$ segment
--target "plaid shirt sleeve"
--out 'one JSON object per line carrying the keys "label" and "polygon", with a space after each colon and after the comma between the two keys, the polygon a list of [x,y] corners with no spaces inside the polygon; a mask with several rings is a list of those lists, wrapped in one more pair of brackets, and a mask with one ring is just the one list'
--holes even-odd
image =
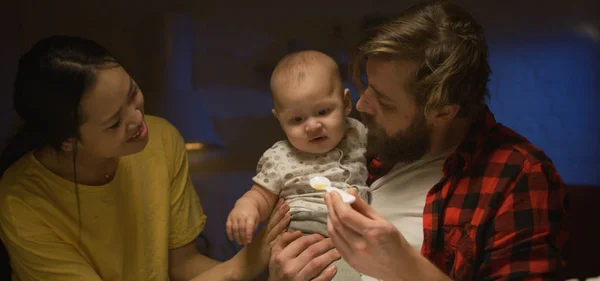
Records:
{"label": "plaid shirt sleeve", "polygon": [[486,236],[486,241],[483,251],[482,263],[477,275],[484,280],[551,280],[554,276],[565,264],[561,254],[567,235],[562,224],[564,220],[566,191],[563,183],[552,163],[536,162],[535,163],[524,166],[513,183],[509,186],[493,220],[491,235]]}

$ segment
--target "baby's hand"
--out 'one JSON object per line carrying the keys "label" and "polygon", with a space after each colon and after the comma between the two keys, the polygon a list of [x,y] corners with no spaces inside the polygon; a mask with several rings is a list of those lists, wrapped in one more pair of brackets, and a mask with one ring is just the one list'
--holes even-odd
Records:
{"label": "baby's hand", "polygon": [[229,215],[226,224],[226,230],[228,238],[231,240],[235,239],[238,243],[244,245],[249,244],[252,240],[253,231],[255,230],[258,224],[259,218],[259,213],[258,209],[251,205],[243,204],[236,204],[236,205]]}

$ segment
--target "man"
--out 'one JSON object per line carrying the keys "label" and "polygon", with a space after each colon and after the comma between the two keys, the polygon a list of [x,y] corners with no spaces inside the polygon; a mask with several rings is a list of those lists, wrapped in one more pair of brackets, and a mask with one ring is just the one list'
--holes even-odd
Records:
{"label": "man", "polygon": [[566,194],[564,184],[551,161],[544,153],[513,131],[497,123],[484,101],[488,94],[486,86],[489,77],[488,50],[480,25],[461,7],[447,2],[435,1],[414,6],[395,19],[377,28],[358,48],[353,69],[356,82],[366,74],[363,93],[357,105],[368,128],[368,150],[378,156],[371,163],[372,206],[359,199],[352,206],[343,203],[337,194],[327,194],[329,239],[314,235],[302,236],[298,233],[285,233],[274,247],[270,265],[270,280],[330,280],[336,269],[327,266],[341,255],[351,266],[365,275],[364,279],[397,280],[546,280],[554,278],[565,264],[562,251],[567,238],[564,228],[566,215]]}

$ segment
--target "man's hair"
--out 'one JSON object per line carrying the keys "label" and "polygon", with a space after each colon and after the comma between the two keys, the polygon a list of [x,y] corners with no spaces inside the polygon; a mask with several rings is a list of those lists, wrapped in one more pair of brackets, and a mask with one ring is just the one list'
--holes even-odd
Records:
{"label": "man's hair", "polygon": [[470,14],[461,7],[448,1],[434,1],[415,5],[391,20],[372,29],[365,39],[359,46],[353,58],[352,69],[354,83],[358,89],[364,89],[362,78],[365,60],[372,58],[413,61],[417,63],[417,69],[407,91],[425,111],[449,104],[456,104],[461,106],[458,116],[468,116],[479,108],[489,94],[487,87],[488,78],[491,72],[488,61],[488,47],[484,38],[483,29]]}

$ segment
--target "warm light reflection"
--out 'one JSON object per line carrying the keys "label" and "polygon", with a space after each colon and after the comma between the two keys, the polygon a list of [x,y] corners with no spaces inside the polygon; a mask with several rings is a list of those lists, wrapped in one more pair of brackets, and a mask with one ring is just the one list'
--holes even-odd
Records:
{"label": "warm light reflection", "polygon": [[204,144],[203,143],[195,142],[193,143],[186,143],[185,146],[186,150],[199,150],[203,148],[204,146]]}

